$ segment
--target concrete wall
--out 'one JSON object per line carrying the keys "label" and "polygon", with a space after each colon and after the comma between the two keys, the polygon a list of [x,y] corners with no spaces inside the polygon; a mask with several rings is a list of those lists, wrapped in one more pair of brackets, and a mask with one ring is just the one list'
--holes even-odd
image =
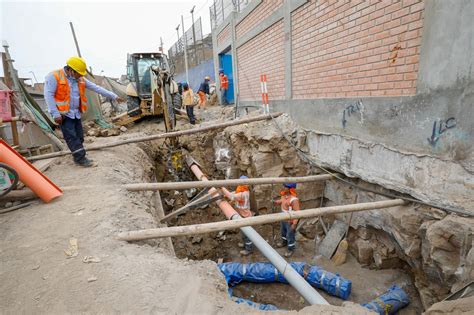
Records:
{"label": "concrete wall", "polygon": [[[474,2],[468,0],[292,1],[277,2],[254,0],[245,11],[230,17],[217,31],[229,25],[231,35],[225,45],[219,45],[214,53],[230,46],[235,51],[238,68],[236,90],[241,96],[239,105],[260,105],[260,95],[257,72],[264,72],[277,66],[278,71],[267,79],[272,111],[287,111],[305,132],[308,151],[319,163],[353,176],[403,192],[439,206],[474,212],[474,157],[473,148],[474,126],[473,42],[474,34]],[[236,33],[235,25],[241,25],[251,16],[252,27],[245,33]],[[272,52],[261,51],[259,45],[268,42],[274,43]],[[256,12],[268,12],[256,19]],[[282,87],[280,76],[282,71],[284,83]]]}

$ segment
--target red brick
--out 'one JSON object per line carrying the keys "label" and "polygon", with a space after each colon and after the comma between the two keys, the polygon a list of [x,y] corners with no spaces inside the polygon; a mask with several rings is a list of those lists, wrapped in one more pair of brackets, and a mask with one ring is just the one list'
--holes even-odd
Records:
{"label": "red brick", "polygon": [[410,7],[410,11],[411,13],[423,10],[425,5],[424,2],[422,2],[415,4]]}
{"label": "red brick", "polygon": [[401,18],[401,22],[402,24],[406,24],[411,22],[416,21],[421,19],[421,12],[416,12],[409,15],[405,16]]}

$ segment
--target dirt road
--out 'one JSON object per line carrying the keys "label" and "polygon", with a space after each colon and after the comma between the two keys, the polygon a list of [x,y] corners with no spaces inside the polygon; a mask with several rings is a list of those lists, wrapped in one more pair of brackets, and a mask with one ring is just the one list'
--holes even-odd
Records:
{"label": "dirt road", "polygon": [[[149,181],[153,163],[143,151],[143,144],[118,147],[107,150],[92,152],[88,155],[99,163],[99,167],[86,169],[75,166],[70,157],[58,158],[46,173],[58,186],[101,185],[100,190],[89,188],[65,193],[62,197],[49,204],[38,201],[28,208],[0,215],[0,309],[6,313],[111,313],[218,314],[259,312],[233,302],[228,298],[226,282],[214,262],[180,260],[171,255],[166,241],[154,241],[147,244],[130,244],[113,239],[117,232],[157,226],[151,214],[153,203],[150,193],[132,193],[118,190],[110,185]],[[65,253],[70,246],[70,239],[77,239],[78,256],[69,258]],[[84,263],[85,255],[98,258],[101,262]],[[118,139],[116,138],[93,138],[96,144]],[[305,308],[302,313],[316,313],[324,308]],[[338,313],[337,307],[329,307]]]}

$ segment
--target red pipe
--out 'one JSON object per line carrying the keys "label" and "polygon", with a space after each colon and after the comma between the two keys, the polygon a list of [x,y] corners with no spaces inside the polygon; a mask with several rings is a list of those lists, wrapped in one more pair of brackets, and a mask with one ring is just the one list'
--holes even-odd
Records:
{"label": "red pipe", "polygon": [[[217,200],[216,202],[226,217],[227,219],[231,220],[231,219],[234,215],[238,215],[237,211],[226,201],[224,200]],[[198,165],[194,164],[190,165],[191,170],[199,180],[204,181],[209,181],[205,176],[203,172],[200,169]],[[209,189],[209,193],[212,194],[216,193],[219,191],[217,189],[213,187]]]}

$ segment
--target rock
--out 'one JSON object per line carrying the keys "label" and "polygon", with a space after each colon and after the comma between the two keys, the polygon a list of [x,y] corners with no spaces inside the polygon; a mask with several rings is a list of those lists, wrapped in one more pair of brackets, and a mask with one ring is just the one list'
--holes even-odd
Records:
{"label": "rock", "polygon": [[106,137],[111,136],[116,136],[120,134],[120,130],[117,128],[111,128],[107,129],[104,129],[100,131],[100,136]]}
{"label": "rock", "polygon": [[357,230],[357,235],[364,240],[369,240],[371,238],[372,234],[371,230],[369,228],[365,227],[359,227]]}
{"label": "rock", "polygon": [[[429,255],[435,264],[440,267],[446,279],[453,275],[460,265],[461,263],[461,255],[467,255],[472,247],[472,240],[468,241],[470,236],[472,238],[474,223],[474,219],[470,218],[462,218],[455,215],[448,215],[443,219],[432,224],[426,229],[426,240],[430,248]],[[470,270],[466,270],[466,272],[471,272]]]}
{"label": "rock", "polygon": [[203,238],[204,237],[198,236],[193,236],[191,240],[191,243],[194,244],[198,244],[202,242]]}
{"label": "rock", "polygon": [[367,266],[372,264],[373,258],[373,249],[370,242],[366,240],[361,239],[357,239],[354,244],[356,248],[356,257],[361,265]]}
{"label": "rock", "polygon": [[87,132],[87,136],[91,136],[98,137],[100,134],[101,133],[99,129],[93,128],[89,129]]}
{"label": "rock", "polygon": [[6,203],[5,203],[4,207],[7,208],[9,208],[13,206],[13,202],[8,202]]}
{"label": "rock", "polygon": [[401,267],[401,261],[397,256],[387,257],[386,257],[381,254],[377,252],[376,251],[373,255],[374,260],[377,267],[377,268],[382,269],[392,269]]}
{"label": "rock", "polygon": [[127,130],[128,129],[124,126],[122,126],[119,128],[121,132],[126,132]]}
{"label": "rock", "polygon": [[412,241],[408,247],[404,249],[405,254],[410,257],[414,259],[418,259],[421,258],[421,240],[417,238],[413,240]]}
{"label": "rock", "polygon": [[336,266],[338,266],[343,264],[346,262],[347,256],[348,243],[347,240],[343,239],[339,244],[337,249],[334,255],[331,259]]}
{"label": "rock", "polygon": [[424,314],[427,315],[450,314],[454,314],[465,315],[472,314],[474,307],[474,296],[470,296],[472,297],[468,297],[451,301],[445,301],[439,302],[431,306]]}
{"label": "rock", "polygon": [[90,277],[86,280],[89,282],[93,282],[98,280],[98,278],[94,276],[92,277]]}

